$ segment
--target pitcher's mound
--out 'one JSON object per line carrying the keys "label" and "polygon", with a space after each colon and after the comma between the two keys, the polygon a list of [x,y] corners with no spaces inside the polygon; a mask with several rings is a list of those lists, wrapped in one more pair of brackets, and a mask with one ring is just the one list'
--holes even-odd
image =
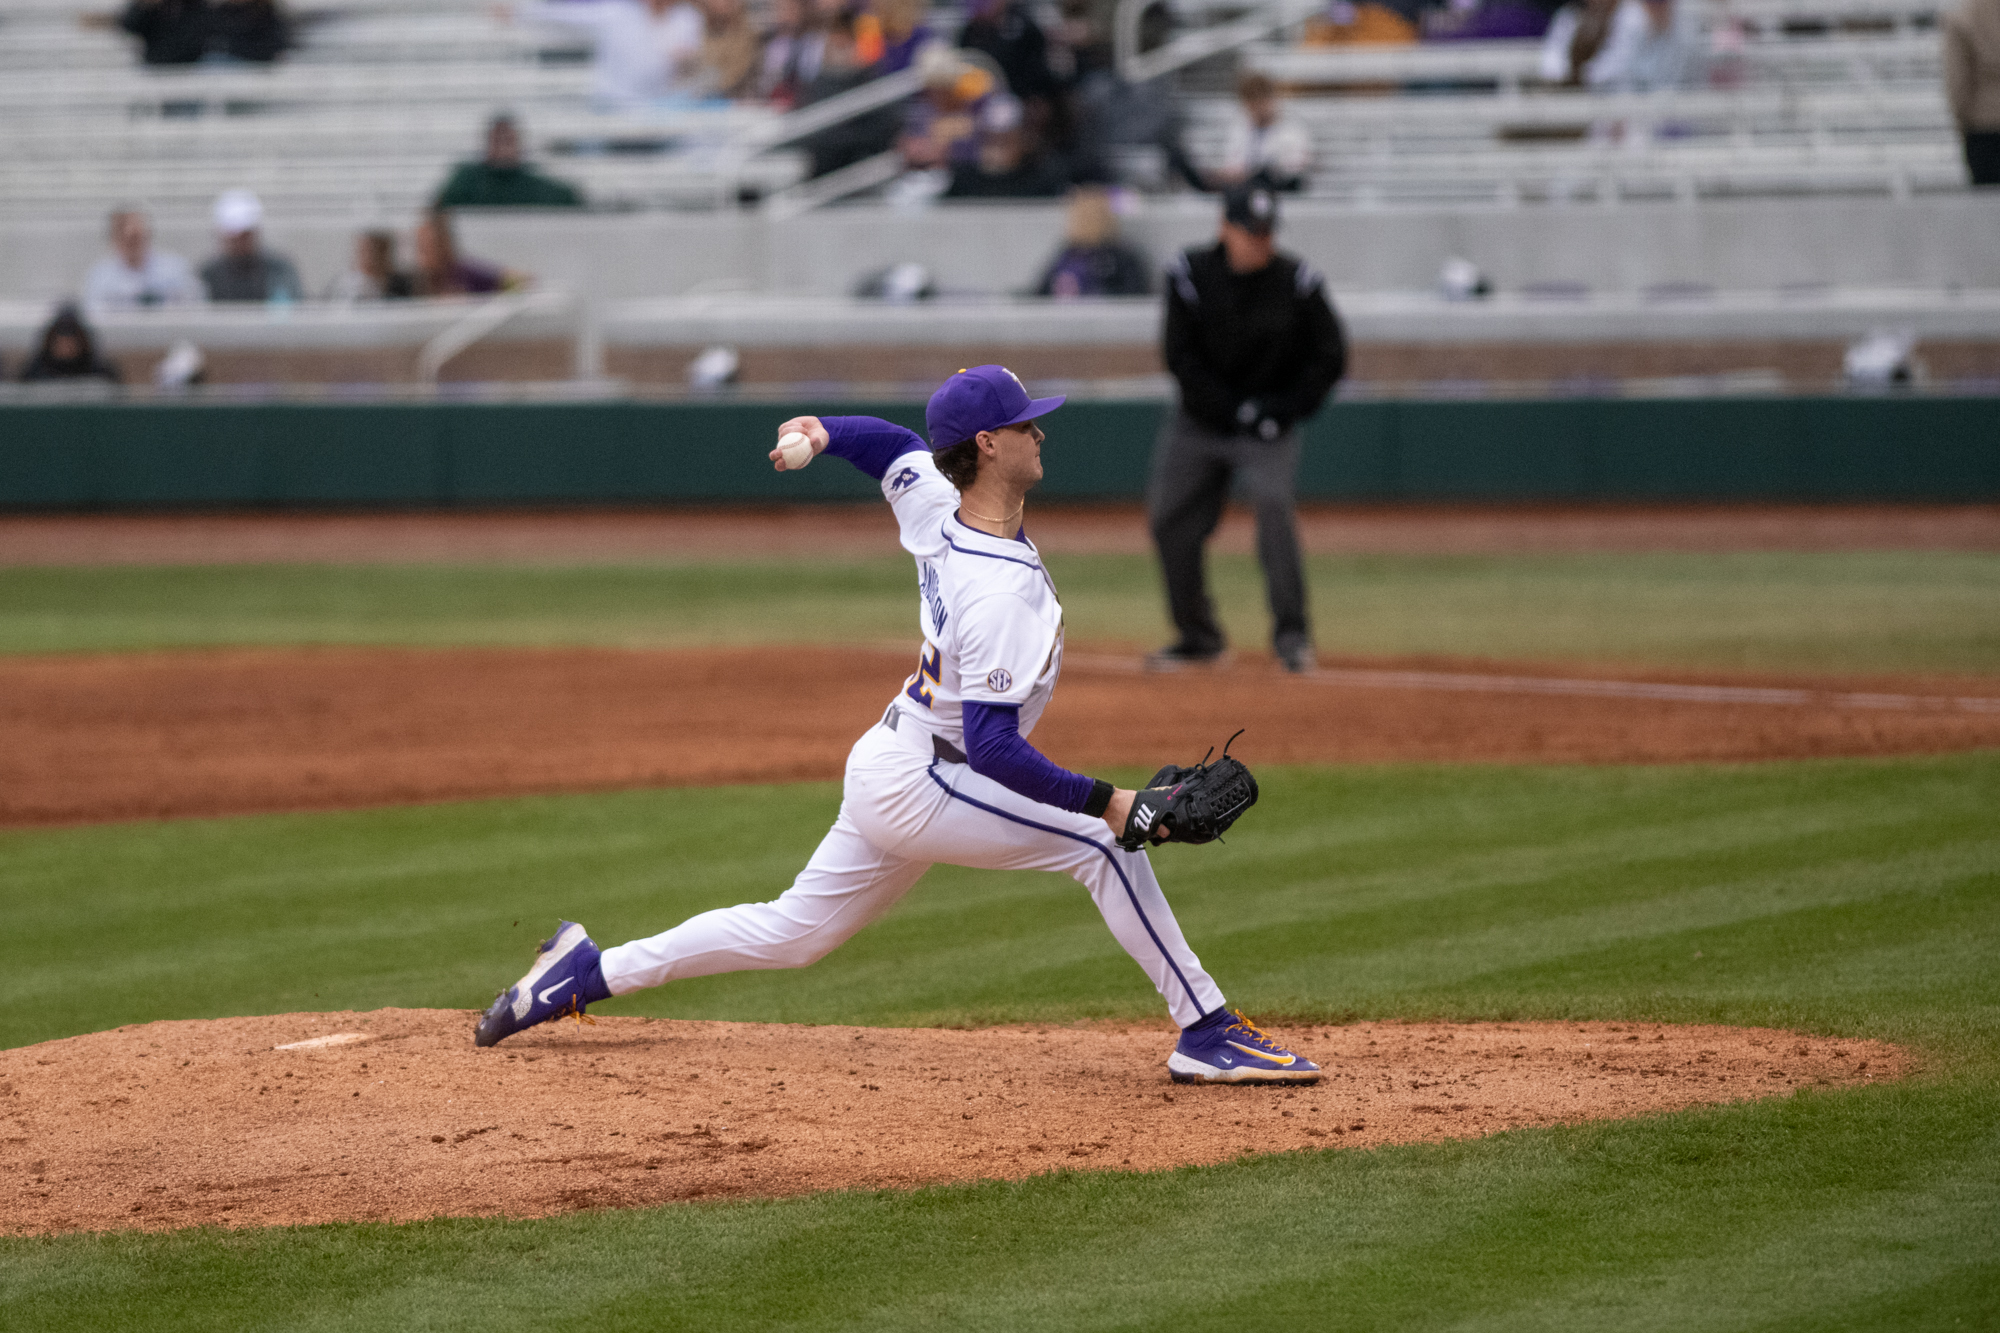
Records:
{"label": "pitcher's mound", "polygon": [[1519,1127],[1631,1116],[1901,1075],[1910,1062],[1898,1047],[1770,1030],[1621,1023],[1389,1024],[1290,1027],[1280,1033],[1328,1071],[1316,1088],[1174,1086],[1164,1070],[1172,1029],[1137,1025],[1028,1026],[967,1031],[609,1019],[536,1028],[487,1051],[471,1045],[472,1012],[388,1009],[371,1012],[160,1022],[0,1052],[0,1230],[11,1234],[221,1224],[270,1225],[462,1215],[530,1216],[692,1199],[1019,1177],[1059,1168],[1155,1170],[1258,1153],[1471,1137]]}

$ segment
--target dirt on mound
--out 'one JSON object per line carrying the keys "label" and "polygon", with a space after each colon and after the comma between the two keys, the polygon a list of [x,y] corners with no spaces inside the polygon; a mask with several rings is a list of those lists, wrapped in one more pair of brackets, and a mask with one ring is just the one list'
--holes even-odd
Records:
{"label": "dirt on mound", "polygon": [[[321,648],[0,658],[0,824],[20,825],[362,806],[527,793],[839,778],[852,741],[877,720],[916,657],[914,648],[764,647],[683,651]],[[1335,660],[1315,677],[1290,677],[1255,656],[1202,675],[1139,675],[1138,654],[1075,649],[1034,741],[1070,768],[1188,762],[1241,727],[1248,730],[1235,752],[1253,764],[1413,760],[1660,762],[1948,751],[2000,745],[2000,697],[1990,680],[1780,678],[1681,673],[1588,672],[1542,665]],[[753,706],[777,669],[785,679],[783,707]]]}
{"label": "dirt on mound", "polygon": [[1315,1088],[1174,1086],[1164,1068],[1171,1028],[1094,1024],[957,1031],[609,1019],[536,1028],[488,1051],[473,1048],[469,1011],[393,1010],[160,1022],[0,1051],[0,1233],[288,1224],[476,1215],[525,1217],[681,1200],[1021,1177],[1061,1168],[1148,1171],[1260,1153],[1474,1137],[1512,1128],[1631,1116],[1903,1076],[1913,1061],[1895,1046],[1771,1030],[1622,1023],[1378,1024],[1293,1029],[1280,1034],[1328,1070]]}

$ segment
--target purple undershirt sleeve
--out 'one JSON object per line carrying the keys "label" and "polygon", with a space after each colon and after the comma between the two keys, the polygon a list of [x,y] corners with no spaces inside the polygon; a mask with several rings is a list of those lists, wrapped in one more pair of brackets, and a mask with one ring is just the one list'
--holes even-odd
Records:
{"label": "purple undershirt sleeve", "polygon": [[820,419],[829,434],[829,444],[824,453],[845,459],[875,480],[880,481],[897,458],[912,452],[929,452],[928,445],[914,432],[878,418],[855,416],[851,417],[828,417]]}
{"label": "purple undershirt sleeve", "polygon": [[1063,769],[1041,754],[1019,733],[1019,707],[968,702],[962,705],[968,764],[974,771],[1027,798],[1071,812],[1082,813],[1094,790],[1094,779]]}

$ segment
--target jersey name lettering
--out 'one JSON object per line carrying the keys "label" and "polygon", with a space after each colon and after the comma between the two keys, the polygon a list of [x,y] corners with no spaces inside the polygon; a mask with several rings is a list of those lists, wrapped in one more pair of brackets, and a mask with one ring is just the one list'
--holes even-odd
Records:
{"label": "jersey name lettering", "polygon": [[933,632],[941,634],[950,615],[942,599],[939,576],[935,567],[930,561],[924,561],[921,566],[920,579],[920,590],[929,608],[933,626]]}

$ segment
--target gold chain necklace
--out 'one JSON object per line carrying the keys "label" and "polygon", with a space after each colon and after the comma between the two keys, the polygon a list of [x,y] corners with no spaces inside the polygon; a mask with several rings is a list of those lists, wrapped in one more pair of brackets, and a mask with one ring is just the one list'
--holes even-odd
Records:
{"label": "gold chain necklace", "polygon": [[1021,516],[1025,508],[1025,498],[1021,505],[1010,515],[1004,518],[996,518],[984,515],[970,509],[961,502],[961,511],[974,518],[991,523],[1004,525]]}

